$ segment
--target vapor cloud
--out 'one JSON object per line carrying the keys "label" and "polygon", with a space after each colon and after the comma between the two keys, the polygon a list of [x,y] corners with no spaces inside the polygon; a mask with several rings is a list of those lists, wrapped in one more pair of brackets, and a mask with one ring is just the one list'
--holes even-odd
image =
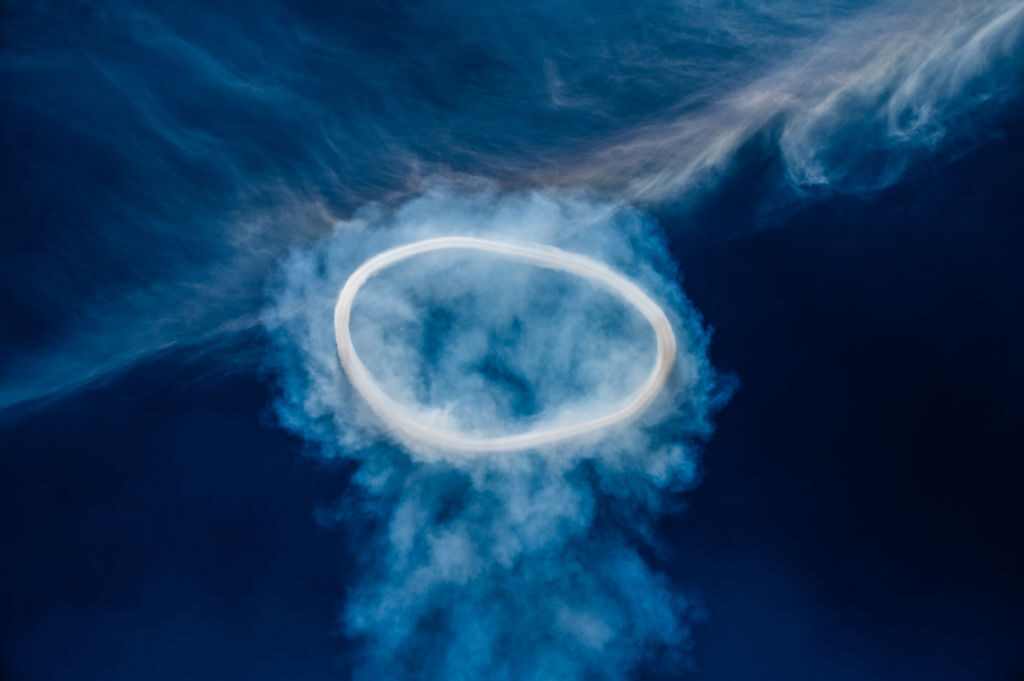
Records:
{"label": "vapor cloud", "polygon": [[[628,206],[579,194],[519,193],[439,188],[395,211],[373,211],[341,224],[321,244],[293,255],[282,271],[266,321],[278,344],[277,367],[283,379],[278,411],[283,422],[332,456],[354,459],[361,465],[355,480],[387,523],[344,613],[349,634],[364,639],[363,678],[448,678],[549,679],[620,678],[639,663],[686,652],[690,605],[641,559],[646,527],[672,499],[664,493],[696,482],[696,445],[710,433],[709,416],[724,395],[706,356],[707,335],[698,316],[682,295],[656,224]],[[652,365],[672,370],[653,406],[608,430],[529,449],[472,456],[405,439],[397,447],[378,410],[368,409],[339,364],[332,325],[335,294],[367,257],[398,245],[455,233],[506,243],[510,238],[559,247],[545,253],[563,265],[580,252],[595,281],[470,250],[427,252],[383,270],[363,286],[352,310],[353,341],[376,379],[402,403],[440,412],[441,428],[493,433],[528,430],[559,416],[574,422],[614,411],[630,393],[648,383]],[[646,315],[600,286],[612,270],[624,272],[662,305],[655,318],[671,324],[677,343],[656,342]],[[610,520],[616,509],[630,519],[628,527]],[[659,352],[672,352],[674,361],[658,363]]]}

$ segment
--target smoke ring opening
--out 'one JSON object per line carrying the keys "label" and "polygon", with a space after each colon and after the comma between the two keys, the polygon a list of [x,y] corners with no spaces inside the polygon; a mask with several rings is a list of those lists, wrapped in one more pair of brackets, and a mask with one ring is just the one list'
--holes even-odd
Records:
{"label": "smoke ring opening", "polygon": [[[628,421],[649,407],[664,385],[674,364],[677,342],[669,320],[661,307],[636,284],[599,261],[547,245],[510,242],[463,236],[449,236],[421,240],[381,252],[360,265],[350,276],[340,291],[335,308],[334,320],[337,349],[341,365],[351,384],[380,420],[395,433],[432,447],[468,455],[532,449],[563,442]],[[626,302],[639,312],[651,326],[656,336],[656,358],[651,371],[641,386],[611,411],[593,418],[552,427],[540,427],[517,434],[492,437],[478,437],[462,432],[439,428],[416,419],[406,407],[386,394],[360,359],[355,349],[350,328],[351,311],[358,291],[376,273],[410,257],[438,250],[469,250],[480,251],[581,277],[603,288]]]}

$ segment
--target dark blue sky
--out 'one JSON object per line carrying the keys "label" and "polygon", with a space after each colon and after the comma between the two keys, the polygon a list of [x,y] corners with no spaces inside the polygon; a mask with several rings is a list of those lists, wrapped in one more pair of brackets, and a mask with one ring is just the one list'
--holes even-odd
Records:
{"label": "dark blue sky", "polygon": [[[1021,345],[1024,338],[1020,301],[1024,255],[1017,202],[1024,138],[1013,133],[945,167],[921,170],[903,184],[868,199],[825,199],[770,230],[722,239],[712,226],[674,241],[688,291],[715,329],[713,359],[742,381],[705,453],[705,482],[688,496],[687,510],[664,519],[660,529],[672,540],[667,569],[683,588],[700,591],[709,614],[696,635],[697,679],[1017,679],[1024,670],[1024,555],[1020,550]],[[310,462],[299,442],[267,424],[267,386],[256,376],[210,377],[217,368],[173,357],[141,366],[103,388],[86,390],[3,425],[3,649],[7,675],[14,679],[332,678],[345,661],[345,643],[331,632],[359,541],[358,529],[318,527],[315,511],[346,491],[346,472]]]}
{"label": "dark blue sky", "polygon": [[[1019,202],[1024,166],[1024,108],[1014,99],[1000,110],[957,122],[970,133],[934,153],[915,152],[901,177],[878,191],[784,190],[785,162],[770,129],[740,149],[713,187],[690,200],[651,205],[681,267],[683,288],[712,329],[711,360],[738,385],[702,455],[702,482],[656,525],[664,544],[654,562],[681,592],[698,596],[705,611],[694,633],[692,678],[709,681],[1024,680],[1024,552],[1021,548],[1024,417],[1024,237]],[[5,36],[2,190],[5,218],[0,230],[0,375],[19,391],[40,362],[67,372],[94,362],[91,351],[69,358],[60,339],[116,338],[160,347],[168,328],[199,344],[135,356],[96,384],[0,410],[0,677],[14,680],[347,679],[359,644],[339,634],[338,614],[360,569],[358,556],[380,519],[349,511],[343,524],[323,520],[364,491],[350,483],[350,464],[323,462],[311,445],[280,427],[270,405],[279,388],[263,360],[269,343],[257,326],[211,344],[204,331],[224,314],[173,307],[155,317],[129,315],[98,326],[74,310],[79,301],[139,302],[116,296],[171,270],[180,279],[225,257],[212,217],[236,210],[232,173],[309,182],[301,136],[276,138],[273,114],[236,103],[219,103],[238,140],[230,165],[188,157],[189,140],[161,155],[138,117],[83,82],[29,79],[18,57],[102,53],[97,64],[126,46],[112,37],[38,25],[20,37]],[[391,77],[422,90],[400,102],[380,103],[371,76],[333,103],[339,119],[368,132],[374,117],[424,129],[398,134],[432,161],[522,184],[523,158],[644,119],[648,109],[671,106],[632,81],[649,76],[623,66],[601,114],[570,119],[534,112],[515,69],[500,83],[488,83],[488,61],[446,64],[414,10],[302,8],[342,35],[364,64],[387,64],[393,52],[422,50],[438,56]],[[343,212],[364,195],[384,194],[403,183],[373,164],[378,148],[373,140],[341,170],[361,179],[324,199]],[[167,89],[176,106],[193,98],[196,110],[167,112],[169,122],[194,114],[222,154],[223,137],[201,97],[164,65],[147,64],[128,74]],[[510,103],[512,126],[506,130],[464,91],[479,79]],[[209,305],[235,308],[264,294],[248,269]],[[204,217],[181,225],[169,256],[131,255],[160,243],[165,227],[199,205]],[[299,90],[322,88],[325,54],[314,50],[287,63],[317,72],[317,83],[288,74]],[[256,73],[272,58],[205,36]],[[140,191],[163,178],[191,192],[181,203]],[[683,679],[683,669],[651,664],[638,669],[637,679]],[[38,112],[47,106],[85,114],[82,124],[54,124]],[[248,26],[245,12],[225,8],[219,22]],[[562,56],[591,54],[590,41],[583,35]],[[390,24],[395,15],[395,43],[368,41]],[[14,6],[2,15],[10,27],[32,15]],[[133,230],[132,216],[146,216],[159,227]],[[519,132],[524,136],[515,153],[497,150]],[[425,22],[439,35],[465,29]],[[195,19],[185,13],[166,19],[191,27]],[[109,112],[110,138],[96,133]],[[84,4],[74,17],[98,11]]]}

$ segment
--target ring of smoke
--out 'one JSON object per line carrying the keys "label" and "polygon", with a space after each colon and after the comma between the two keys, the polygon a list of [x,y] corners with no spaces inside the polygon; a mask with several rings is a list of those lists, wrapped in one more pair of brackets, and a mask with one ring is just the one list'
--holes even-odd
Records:
{"label": "ring of smoke", "polygon": [[[636,285],[665,314],[675,340],[668,375],[656,399],[627,423],[544,448],[567,465],[582,458],[614,461],[662,477],[675,469],[673,452],[695,432],[705,432],[714,373],[704,352],[708,338],[699,316],[682,294],[657,224],[630,206],[581,193],[543,192],[496,195],[486,186],[459,190],[442,186],[390,212],[375,206],[338,225],[333,235],[311,249],[294,252],[273,284],[274,303],[264,317],[280,351],[275,357],[284,390],[277,405],[284,424],[323,444],[328,453],[359,458],[395,436],[352,383],[340,361],[334,315],[340,290],[361,266],[375,256],[398,246],[457,233],[491,241],[542,244],[589,259]],[[415,405],[419,420],[454,431],[492,436],[514,435],[537,427],[587,421],[616,411],[650,376],[658,343],[649,321],[623,298],[585,278],[547,268],[527,267],[505,257],[464,250],[441,250],[406,261],[409,266],[387,268],[364,284],[355,302],[350,328],[361,359],[385,394],[405,405]],[[538,401],[524,413],[478,371],[481,353],[510,336],[523,341],[497,349],[528,382]],[[424,309],[456,313],[463,331],[436,362],[423,355]],[[475,461],[503,462],[505,457],[473,457],[405,436],[401,448],[416,461],[445,461],[463,467]],[[522,333],[505,330],[490,338],[507,319],[522,317]],[[499,263],[504,285],[492,286]],[[549,288],[562,281],[571,289]],[[538,315],[537,304],[550,305]]]}
{"label": "ring of smoke", "polygon": [[[467,454],[520,450],[542,447],[605,429],[632,419],[650,405],[664,386],[673,366],[676,349],[676,340],[669,321],[662,309],[636,284],[593,259],[549,246],[517,243],[461,236],[449,236],[424,240],[391,249],[375,256],[359,267],[347,280],[338,297],[334,315],[337,350],[342,365],[351,383],[382,421],[396,432],[435,447]],[[604,288],[623,299],[641,313],[654,330],[657,344],[655,362],[647,378],[639,388],[608,413],[572,423],[545,428],[535,428],[519,434],[496,437],[476,437],[434,426],[420,421],[405,407],[382,390],[359,357],[354,345],[350,328],[352,308],[359,290],[375,274],[408,258],[434,251],[447,249],[462,249],[485,252],[576,275]]]}

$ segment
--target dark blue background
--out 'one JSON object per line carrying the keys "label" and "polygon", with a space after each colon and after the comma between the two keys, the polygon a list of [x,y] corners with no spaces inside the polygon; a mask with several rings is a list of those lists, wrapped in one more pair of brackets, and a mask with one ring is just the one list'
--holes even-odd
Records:
{"label": "dark blue background", "polygon": [[[684,288],[714,329],[713,362],[740,382],[704,455],[704,482],[686,498],[687,508],[660,523],[671,549],[663,566],[681,589],[700,593],[709,614],[696,630],[696,678],[711,681],[976,680],[1024,680],[1024,576],[1022,479],[1024,250],[1019,198],[1024,165],[1024,113],[1019,104],[989,123],[992,139],[959,158],[922,160],[902,182],[870,196],[794,196],[779,191],[780,163],[770,144],[751,143],[716,189],[698,202],[658,213],[684,272]],[[269,377],[221,370],[230,348],[203,354],[171,353],[139,365],[114,380],[32,409],[0,414],[0,677],[20,680],[289,679],[345,678],[347,645],[335,626],[364,528],[323,526],[317,513],[344,498],[349,470],[320,463],[271,421]],[[154,161],[146,131],[114,104],[103,80],[82,79],[72,67],[64,79],[19,80],[4,71],[5,109],[2,117],[3,251],[0,255],[0,353],[13,358],[49,340],[65,323],[48,312],[55,300],[138,284],[149,271],[119,262],[97,244],[107,225],[102,193],[136,196],[140,214],[169,210],[146,189],[187,176],[203,187],[181,211],[219,211],[224,169],[166,151]],[[596,135],[666,103],[627,88],[636,74],[622,73],[613,101],[631,103],[601,119],[534,112],[517,71],[497,82],[480,50],[486,35],[455,63],[407,63],[394,78],[414,94],[412,111],[381,106],[342,70],[335,76],[353,86],[336,93],[335,110],[369,110],[407,130],[411,146],[459,167],[474,168],[466,149],[529,151],[544,138]],[[257,179],[279,170],[268,159],[301,165],[304,124],[193,91],[187,67],[138,63],[132,47],[94,31],[91,17],[80,34],[45,21],[3,36],[7,46],[41,40],[70,61],[98,53],[153,73],[181,119],[214,120],[211,110],[247,113],[223,123],[245,140],[266,139],[265,145],[237,149],[243,168]],[[460,27],[370,5],[337,13],[335,23],[365,55],[366,83],[398,53],[427,53]],[[168,22],[202,32],[207,46],[259,71],[260,59],[218,33],[215,18],[183,12]],[[366,152],[345,161],[360,190],[389,184],[371,141]],[[481,90],[509,101],[508,118],[472,127]],[[119,147],[90,136],[109,119],[120,126]],[[85,132],[37,114],[72,109]],[[118,246],[126,253],[148,249],[146,235],[131,233]],[[52,244],[66,237],[80,259],[63,260]],[[259,356],[261,336],[239,338]],[[0,17],[11,27],[22,12],[7,9]],[[309,2],[300,12],[318,17],[324,10]],[[450,147],[438,138],[445,129],[459,140]],[[565,52],[587,52],[586,40]],[[240,22],[247,12],[224,10]]]}
{"label": "dark blue background", "polygon": [[[1024,137],[1013,133],[941,168],[920,170],[900,185],[868,198],[825,198],[760,232],[756,184],[772,163],[731,176],[718,194],[686,216],[665,216],[688,291],[715,330],[713,359],[742,382],[705,454],[705,482],[690,495],[687,512],[664,519],[662,530],[674,547],[669,567],[679,585],[701,591],[710,615],[696,631],[697,678],[713,680],[784,679],[1020,679],[1024,664],[1024,556],[1021,552],[1021,444],[1024,243],[1019,216],[1019,178],[1024,176]],[[311,463],[301,443],[267,424],[268,386],[257,375],[212,379],[203,364],[171,357],[136,369],[113,383],[6,422],[0,432],[0,499],[3,528],[0,623],[5,674],[14,679],[331,678],[344,663],[345,642],[332,632],[359,534],[317,525],[314,512],[346,489],[346,472]],[[1024,118],[1010,116],[1005,129],[1019,130]]]}

